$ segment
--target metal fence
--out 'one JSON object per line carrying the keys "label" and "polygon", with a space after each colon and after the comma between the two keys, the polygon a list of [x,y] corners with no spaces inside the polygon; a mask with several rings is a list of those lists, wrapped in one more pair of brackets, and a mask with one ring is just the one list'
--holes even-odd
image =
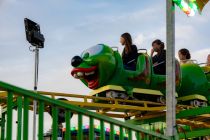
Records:
{"label": "metal fence", "polygon": [[170,138],[158,133],[153,132],[145,130],[135,125],[134,125],[120,121],[89,111],[86,109],[59,101],[36,93],[32,91],[27,90],[5,83],[0,81],[0,90],[6,91],[7,95],[5,101],[5,105],[2,110],[1,115],[0,129],[1,128],[0,140],[12,140],[12,128],[14,127],[12,123],[13,115],[13,110],[16,109],[17,113],[17,136],[15,136],[17,140],[28,140],[29,125],[29,110],[32,110],[32,103],[35,99],[38,103],[37,110],[38,108],[38,140],[44,140],[44,113],[49,105],[52,113],[52,139],[57,140],[58,132],[58,113],[60,108],[65,111],[66,132],[70,132],[65,134],[65,140],[70,140],[71,138],[70,133],[71,129],[71,113],[75,113],[78,114],[78,121],[77,123],[78,127],[78,131],[77,140],[83,140],[83,117],[85,116],[89,118],[89,140],[94,140],[94,121],[100,121],[100,140],[105,140],[105,132],[104,128],[105,124],[109,124],[110,134],[109,139],[114,140],[114,135],[115,137],[114,131],[115,127],[119,127],[119,139],[122,140],[124,139],[124,133],[127,132],[129,140],[135,139],[140,140],[157,140],[155,139],[162,140],[166,140],[170,139]]}

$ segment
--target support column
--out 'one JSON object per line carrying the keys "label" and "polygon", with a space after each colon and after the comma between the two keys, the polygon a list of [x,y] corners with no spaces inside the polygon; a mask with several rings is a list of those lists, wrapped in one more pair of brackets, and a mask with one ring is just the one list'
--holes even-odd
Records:
{"label": "support column", "polygon": [[166,80],[166,109],[167,107],[166,116],[166,124],[167,126],[166,131],[166,135],[169,136],[174,136],[177,134],[176,129],[176,108],[175,89],[175,9],[174,4],[172,0],[166,0],[166,23],[167,21],[166,28],[166,44],[167,48],[166,53],[166,75],[167,73]]}

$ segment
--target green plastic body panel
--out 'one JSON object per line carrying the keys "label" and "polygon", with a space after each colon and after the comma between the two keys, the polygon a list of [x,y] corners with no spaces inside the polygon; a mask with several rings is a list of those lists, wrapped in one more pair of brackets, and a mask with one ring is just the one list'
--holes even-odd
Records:
{"label": "green plastic body panel", "polygon": [[[133,96],[132,92],[134,88],[158,90],[165,94],[166,79],[165,75],[158,75],[153,73],[153,68],[151,58],[148,54],[144,53],[139,54],[137,61],[136,67],[136,71],[132,71],[124,69],[122,60],[120,55],[118,51],[114,51],[106,45],[100,44],[100,52],[93,55],[88,55],[88,57],[82,57],[83,61],[80,65],[75,68],[77,69],[86,68],[90,68],[96,65],[97,69],[97,77],[99,82],[97,86],[91,89],[95,90],[101,87],[108,85],[113,85],[120,86],[126,91],[128,95]],[[196,64],[184,64],[180,66],[179,63],[176,63],[176,92],[178,93],[178,97],[182,97],[191,95],[195,94],[205,96],[209,101],[210,89],[210,83],[208,80],[208,75],[205,74],[203,68]],[[81,78],[82,82],[87,86],[88,86],[87,80]],[[85,51],[88,52],[88,50]]]}

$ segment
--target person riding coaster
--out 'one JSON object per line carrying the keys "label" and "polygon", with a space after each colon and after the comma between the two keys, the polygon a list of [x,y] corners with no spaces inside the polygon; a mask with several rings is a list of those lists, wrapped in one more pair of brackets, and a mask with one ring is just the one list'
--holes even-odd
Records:
{"label": "person riding coaster", "polygon": [[[146,53],[140,53],[137,59],[136,70],[134,71],[124,69],[121,56],[118,51],[115,51],[107,45],[99,44],[84,51],[81,56],[76,56],[72,58],[72,62],[73,70],[71,71],[71,75],[76,78],[81,80],[85,85],[91,89],[96,90],[108,85],[112,85],[121,87],[120,94],[123,98],[131,97],[132,98],[137,98],[138,100],[142,100],[157,101],[157,99],[165,95],[165,89],[166,81],[165,75],[154,74],[151,60],[150,56]],[[185,101],[197,99],[207,102],[206,101],[210,100],[209,97],[210,84],[202,70],[199,66],[195,64],[191,64],[185,65],[180,67],[179,63],[176,63],[176,91],[180,97],[180,101]],[[98,93],[97,96],[103,97],[110,96],[110,92],[108,95],[105,93]],[[141,89],[142,93],[137,95],[133,89]],[[149,92],[160,91],[162,94],[153,94]],[[144,93],[142,89],[150,91]],[[123,92],[126,95],[122,95]]]}

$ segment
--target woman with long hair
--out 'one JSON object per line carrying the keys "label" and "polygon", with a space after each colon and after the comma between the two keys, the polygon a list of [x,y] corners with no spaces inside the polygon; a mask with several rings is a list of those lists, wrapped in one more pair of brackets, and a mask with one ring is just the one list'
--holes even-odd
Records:
{"label": "woman with long hair", "polygon": [[122,46],[123,44],[124,48],[122,54],[122,58],[124,66],[125,69],[132,70],[136,70],[136,63],[138,55],[136,44],[135,46],[132,42],[132,38],[130,34],[126,32],[127,33],[123,33],[120,38],[120,42]]}

